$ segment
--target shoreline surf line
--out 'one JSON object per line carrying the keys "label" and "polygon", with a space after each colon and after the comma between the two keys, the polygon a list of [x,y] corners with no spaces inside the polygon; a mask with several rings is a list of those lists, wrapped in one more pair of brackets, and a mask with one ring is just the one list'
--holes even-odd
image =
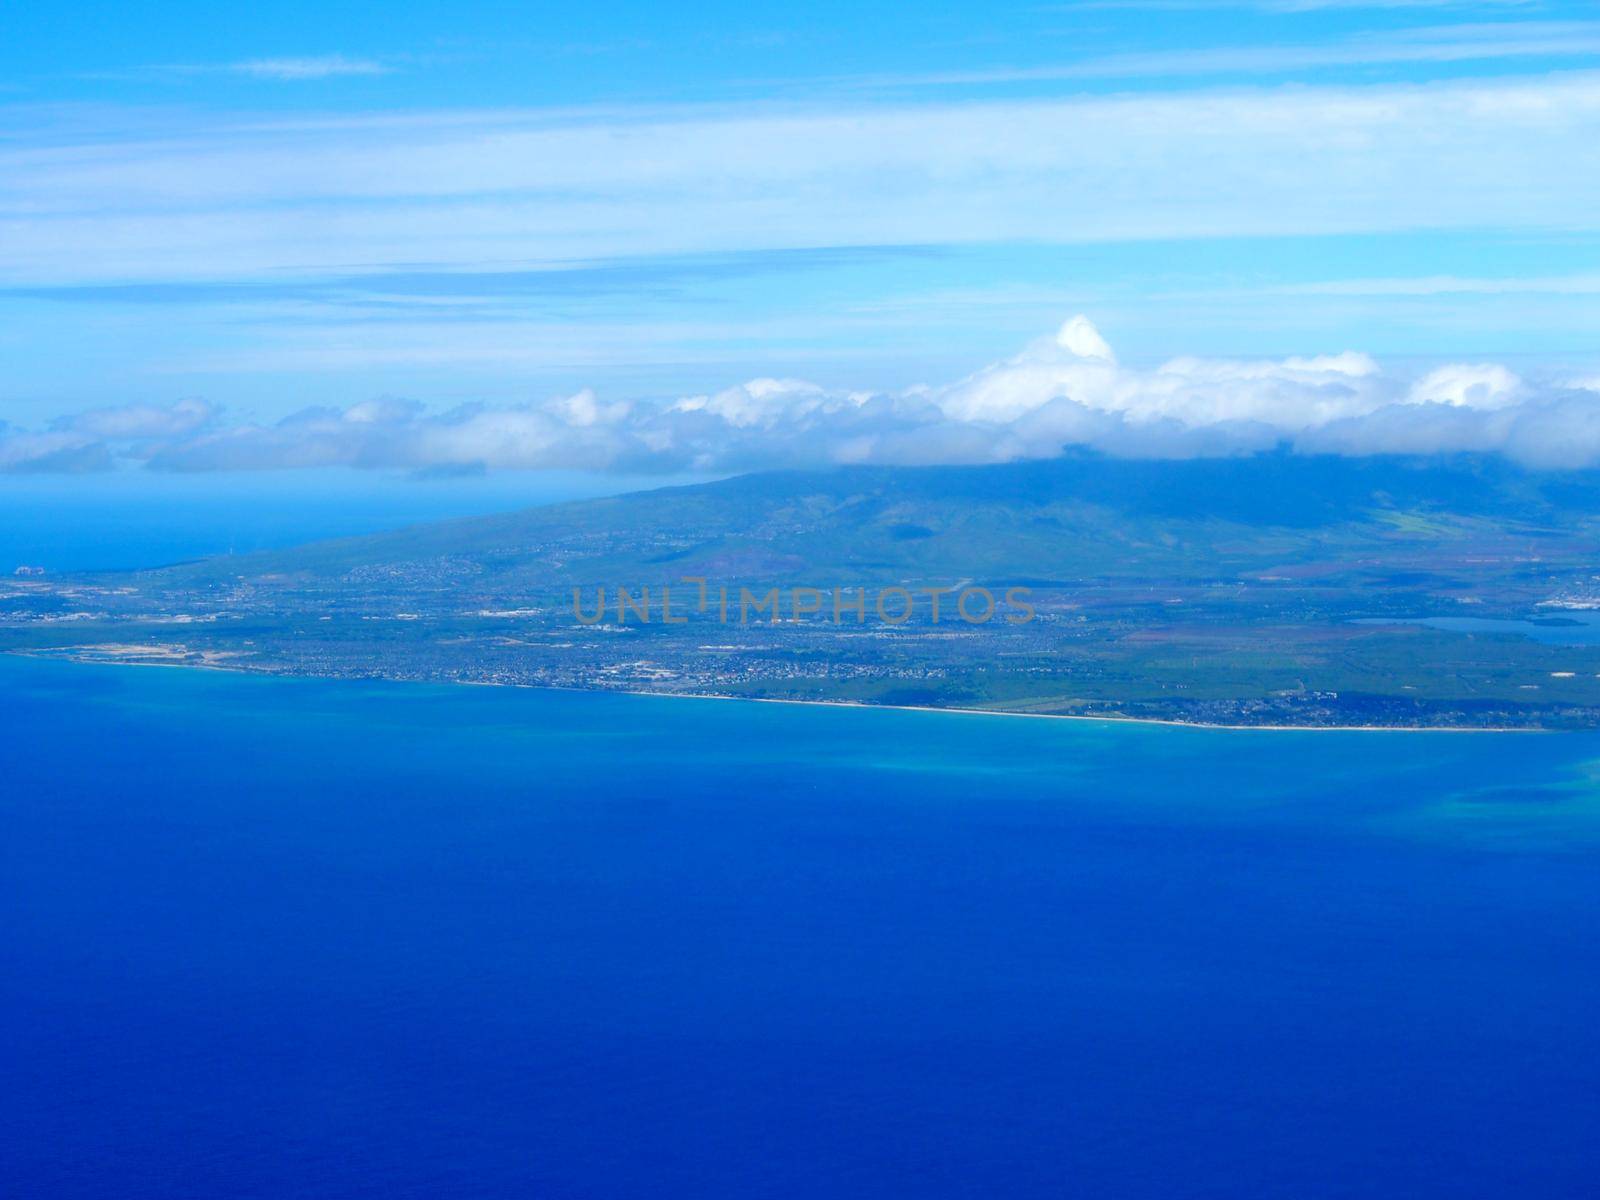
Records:
{"label": "shoreline surf line", "polygon": [[312,679],[525,689],[592,695],[610,695],[810,706],[870,711],[903,712],[1159,726],[1217,732],[1480,733],[1534,734],[1566,731],[1535,726],[1230,724],[1111,714],[1038,713],[996,709],[885,704],[847,700],[814,700],[793,698],[744,696],[716,693],[652,691],[633,689],[458,679],[411,679],[389,676],[358,677],[270,671],[215,663],[103,658],[17,649],[0,652],[19,657],[109,666],[155,667],[209,671],[282,679]]}

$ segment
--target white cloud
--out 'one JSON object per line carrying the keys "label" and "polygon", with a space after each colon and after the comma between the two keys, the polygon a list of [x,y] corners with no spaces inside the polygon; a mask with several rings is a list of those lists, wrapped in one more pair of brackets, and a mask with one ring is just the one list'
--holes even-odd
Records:
{"label": "white cloud", "polygon": [[1429,297],[1447,295],[1536,295],[1581,296],[1600,295],[1600,275],[1580,274],[1565,276],[1524,277],[1485,277],[1431,276],[1424,277],[1330,280],[1280,285],[1262,290],[1265,294],[1306,296],[1397,297]]}
{"label": "white cloud", "polygon": [[1059,11],[1074,12],[1089,10],[1210,11],[1255,9],[1278,13],[1298,13],[1328,10],[1440,9],[1455,8],[1488,9],[1539,8],[1542,0],[1075,0],[1054,7]]}
{"label": "white cloud", "polygon": [[302,82],[344,77],[378,76],[393,73],[395,66],[372,58],[357,58],[339,54],[268,57],[218,63],[168,63],[148,65],[125,70],[89,73],[85,78],[115,80],[161,77],[174,79],[231,75],[276,82]]}
{"label": "white cloud", "polygon": [[1078,314],[1065,322],[1055,336],[1055,343],[1065,353],[1078,360],[1100,361],[1109,364],[1116,360],[1110,347],[1087,317]]}
{"label": "white cloud", "polygon": [[1435,369],[1412,386],[1405,401],[1412,404],[1442,404],[1455,407],[1491,410],[1515,406],[1526,393],[1522,381],[1505,367],[1497,364],[1457,364]]}
{"label": "white cloud", "polygon": [[[1306,12],[1323,10],[1360,9],[1491,8],[1538,8],[1542,0],[1258,0],[1258,6],[1272,11],[1287,12]],[[1208,0],[1215,5],[1217,0]]]}
{"label": "white cloud", "polygon": [[36,433],[0,425],[0,472],[74,472],[106,469],[112,465],[112,454],[104,445],[92,439],[66,432],[48,432]]}
{"label": "white cloud", "polygon": [[169,406],[133,405],[100,408],[86,411],[56,422],[55,430],[112,442],[180,437],[195,432],[210,423],[217,415],[217,410],[207,402],[190,399]]}
{"label": "white cloud", "polygon": [[1409,379],[1356,352],[1271,360],[1175,359],[1151,369],[1122,365],[1088,319],[1076,316],[1017,355],[951,383],[890,394],[831,390],[800,380],[759,378],[720,391],[661,402],[603,399],[590,390],[525,405],[468,405],[436,413],[413,401],[386,399],[303,411],[274,424],[227,424],[203,402],[97,410],[59,421],[42,433],[0,426],[0,470],[83,470],[110,465],[118,456],[178,471],[344,466],[410,469],[580,469],[640,472],[725,471],[838,463],[980,463],[1055,456],[1073,445],[1131,457],[1187,457],[1251,453],[1287,444],[1301,451],[1343,454],[1497,452],[1539,467],[1600,466],[1600,392],[1584,382],[1541,383],[1493,363],[1447,365]]}
{"label": "white cloud", "polygon": [[996,68],[872,77],[862,81],[877,86],[961,86],[1034,82],[1230,74],[1280,74],[1349,66],[1373,66],[1427,63],[1439,64],[1519,58],[1582,58],[1600,53],[1600,23],[1585,21],[1508,21],[1393,30],[1301,44],[1278,43],[1117,54],[1054,65],[1020,68]]}
{"label": "white cloud", "polygon": [[10,119],[29,134],[0,151],[0,280],[14,285],[315,277],[391,267],[461,269],[648,256],[834,246],[963,244],[1036,240],[1060,243],[1425,230],[1593,230],[1599,227],[1600,74],[1580,72],[1527,78],[1355,87],[1284,87],[1003,102],[784,108],[481,112],[181,125],[161,134],[132,121],[125,133],[42,129],[35,109]]}
{"label": "white cloud", "polygon": [[758,378],[714,394],[684,398],[672,405],[670,411],[680,413],[708,413],[736,428],[772,428],[779,423],[816,410],[834,402],[823,389],[804,381],[786,379]]}
{"label": "white cloud", "polygon": [[375,60],[347,58],[341,54],[318,56],[269,58],[243,61],[229,65],[227,69],[233,72],[258,78],[285,81],[311,80],[347,76],[370,76],[390,73],[392,68]]}
{"label": "white cloud", "polygon": [[937,401],[946,414],[963,421],[1011,422],[1060,398],[1095,412],[1121,415],[1131,426],[1167,420],[1189,428],[1236,422],[1258,422],[1287,433],[1373,410],[1387,399],[1392,388],[1367,356],[1351,354],[1280,361],[1240,361],[1180,358],[1149,372],[1119,367],[1109,349],[1084,317],[1075,317],[1053,338],[1041,339],[1018,356],[977,373],[943,391]]}

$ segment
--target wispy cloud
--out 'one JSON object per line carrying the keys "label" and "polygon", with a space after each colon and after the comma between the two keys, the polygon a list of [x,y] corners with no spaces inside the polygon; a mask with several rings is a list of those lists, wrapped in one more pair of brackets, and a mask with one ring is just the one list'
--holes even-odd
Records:
{"label": "wispy cloud", "polygon": [[1543,7],[1546,0],[1073,0],[1073,2],[1050,6],[1057,12],[1079,12],[1100,10],[1163,11],[1220,11],[1248,9],[1276,13],[1300,13],[1335,10],[1473,9],[1477,10],[1536,9]]}
{"label": "wispy cloud", "polygon": [[126,458],[175,472],[348,466],[429,471],[471,469],[583,469],[665,473],[847,463],[976,463],[1052,457],[1075,445],[1128,457],[1188,457],[1252,453],[1288,445],[1305,452],[1354,454],[1496,452],[1542,468],[1600,465],[1600,394],[1591,382],[1532,381],[1497,363],[1452,363],[1416,377],[1393,374],[1363,353],[1267,360],[1176,359],[1152,369],[1124,366],[1086,318],[1076,317],[1014,356],[951,383],[890,394],[830,389],[797,379],[758,378],[715,392],[662,401],[606,399],[589,390],[531,405],[466,405],[436,413],[415,402],[393,399],[301,411],[273,424],[227,423],[205,403],[101,409],[60,420],[44,431],[0,428],[0,470],[98,470]]}
{"label": "wispy cloud", "polygon": [[1525,58],[1586,58],[1600,55],[1600,21],[1513,21],[1465,24],[1360,34],[1319,42],[1210,47],[1099,56],[1062,64],[871,76],[854,81],[870,87],[966,86],[1058,81],[1212,75],[1268,75],[1346,67],[1415,64],[1440,64]]}
{"label": "wispy cloud", "polygon": [[26,113],[30,141],[0,152],[0,284],[30,284],[306,277],[413,266],[467,271],[573,261],[836,246],[953,245],[1028,239],[1061,243],[1481,228],[1593,230],[1599,226],[1600,73],[1577,72],[1520,79],[1358,87],[1286,87],[1050,100],[785,109],[431,113],[321,122],[218,122],[154,132],[40,143],[38,112]]}
{"label": "wispy cloud", "polygon": [[288,81],[313,80],[346,76],[370,76],[390,73],[394,69],[386,64],[372,59],[350,58],[337,54],[323,56],[270,58],[249,60],[228,64],[225,69],[234,73],[264,79]]}
{"label": "wispy cloud", "polygon": [[217,63],[164,63],[112,71],[93,72],[84,77],[100,80],[135,80],[157,78],[240,76],[266,81],[297,82],[345,77],[378,76],[393,73],[397,68],[391,63],[372,58],[352,57],[341,54],[270,57]]}
{"label": "wispy cloud", "polygon": [[1440,9],[1447,8],[1482,9],[1505,8],[1537,8],[1542,6],[1543,0],[1255,0],[1256,6],[1270,11],[1301,12],[1328,10]]}
{"label": "wispy cloud", "polygon": [[1478,278],[1451,276],[1433,276],[1410,278],[1386,278],[1316,281],[1279,285],[1267,290],[1280,295],[1382,297],[1425,297],[1455,295],[1532,295],[1587,296],[1600,295],[1600,274],[1519,278]]}

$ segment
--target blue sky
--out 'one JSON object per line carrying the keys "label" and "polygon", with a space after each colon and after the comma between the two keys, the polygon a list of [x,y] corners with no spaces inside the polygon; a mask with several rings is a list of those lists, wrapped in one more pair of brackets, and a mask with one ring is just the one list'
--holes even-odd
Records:
{"label": "blue sky", "polygon": [[[313,405],[345,411],[387,397],[431,413],[544,405],[590,391],[602,409],[568,405],[561,420],[591,428],[606,404],[714,396],[754,379],[800,380],[836,396],[951,388],[1084,312],[1130,370],[1171,360],[1369,354],[1395,381],[1363,398],[1360,416],[1444,365],[1495,362],[1545,391],[1596,375],[1600,273],[1600,16],[1591,4],[1377,0],[1106,0],[1055,4],[576,6],[501,4],[26,5],[7,10],[0,54],[0,407],[18,463],[104,461],[63,439],[85,410],[203,403],[204,427],[268,427]],[[1193,423],[1193,410],[1154,401],[1165,375],[1088,384],[1094,407]],[[726,462],[696,431],[696,469],[767,461],[748,444]],[[188,418],[138,425],[143,441],[195,434]],[[868,435],[853,427],[816,451],[837,460]],[[642,446],[688,435],[654,425],[629,432]],[[1262,419],[1261,403],[1246,396],[1223,414]],[[529,466],[567,453],[541,442]]]}

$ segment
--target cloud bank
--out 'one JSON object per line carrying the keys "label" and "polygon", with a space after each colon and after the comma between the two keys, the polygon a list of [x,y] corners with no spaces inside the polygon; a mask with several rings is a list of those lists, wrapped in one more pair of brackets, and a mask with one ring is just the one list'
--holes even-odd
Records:
{"label": "cloud bank", "polygon": [[1498,453],[1540,469],[1600,466],[1600,380],[1531,381],[1494,362],[1449,364],[1412,378],[1391,373],[1367,355],[1354,352],[1277,360],[1175,359],[1153,368],[1124,366],[1088,319],[1078,315],[1012,357],[948,384],[888,394],[829,390],[801,380],[758,378],[716,392],[664,400],[606,399],[590,391],[523,405],[470,404],[437,413],[412,400],[386,399],[304,410],[274,423],[230,422],[224,412],[202,401],[94,409],[30,430],[0,425],[0,471],[100,471],[124,462],[179,472],[327,467],[387,468],[425,472],[562,469],[641,473],[716,472],[852,463],[915,465],[995,462],[1052,457],[1077,446],[1123,457],[1178,458],[1246,454],[1287,447],[1303,453],[1374,454]]}

